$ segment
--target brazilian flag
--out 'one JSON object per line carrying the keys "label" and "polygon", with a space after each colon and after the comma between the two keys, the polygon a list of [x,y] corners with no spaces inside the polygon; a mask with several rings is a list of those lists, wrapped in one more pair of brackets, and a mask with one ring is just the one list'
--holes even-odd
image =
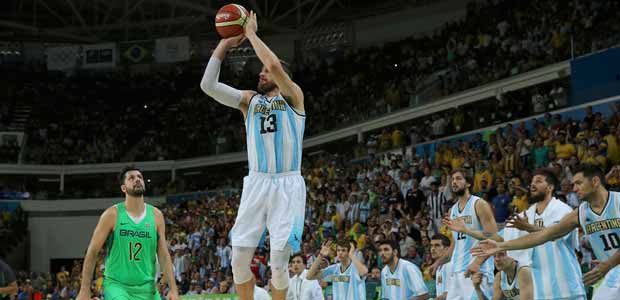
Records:
{"label": "brazilian flag", "polygon": [[154,51],[155,44],[154,40],[147,40],[143,41],[122,42],[119,45],[120,60],[122,64],[133,64],[150,63],[154,61],[153,51]]}

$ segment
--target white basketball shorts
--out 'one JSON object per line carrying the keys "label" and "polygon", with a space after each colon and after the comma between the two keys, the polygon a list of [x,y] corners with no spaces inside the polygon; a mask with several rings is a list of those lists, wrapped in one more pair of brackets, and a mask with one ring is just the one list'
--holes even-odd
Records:
{"label": "white basketball shorts", "polygon": [[306,195],[306,188],[304,180],[299,171],[275,174],[252,172],[243,179],[243,187],[239,210],[231,233],[232,245],[238,247],[256,247],[266,227],[269,233],[271,249],[283,251],[287,244],[291,245],[293,253],[301,251],[301,245],[304,222]]}

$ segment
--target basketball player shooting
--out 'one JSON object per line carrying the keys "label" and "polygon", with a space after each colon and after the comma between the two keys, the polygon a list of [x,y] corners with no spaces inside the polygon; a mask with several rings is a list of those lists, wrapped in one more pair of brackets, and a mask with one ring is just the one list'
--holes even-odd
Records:
{"label": "basketball player shooting", "polygon": [[[240,110],[245,119],[249,173],[244,179],[241,201],[236,220],[232,230],[232,263],[233,277],[240,300],[249,300],[253,299],[254,277],[250,269],[250,263],[257,245],[266,226],[270,236],[270,262],[272,274],[272,296],[274,300],[285,300],[288,286],[288,262],[292,251],[299,252],[302,235],[306,194],[305,184],[300,172],[303,134],[305,122],[304,105],[304,97],[301,89],[291,78],[278,58],[257,35],[257,16],[251,11],[244,27],[244,35],[222,39],[212,54],[201,82],[202,90],[221,104]],[[242,91],[218,82],[220,67],[226,53],[230,48],[238,46],[245,38],[249,40],[263,66],[259,75],[258,92],[246,90]]]}

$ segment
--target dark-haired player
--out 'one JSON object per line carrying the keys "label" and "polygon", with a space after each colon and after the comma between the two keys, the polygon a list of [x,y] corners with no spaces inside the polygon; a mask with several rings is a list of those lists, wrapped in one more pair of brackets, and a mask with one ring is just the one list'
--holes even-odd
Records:
{"label": "dark-haired player", "polygon": [[399,258],[399,247],[394,245],[394,242],[386,240],[378,242],[379,248],[379,253],[385,265],[381,273],[381,284],[382,282],[381,298],[388,300],[398,300],[402,299],[413,300],[425,300],[429,298],[429,294],[420,270],[414,263]]}
{"label": "dark-haired player", "polygon": [[[469,189],[472,183],[471,179],[464,170],[452,170],[451,175],[452,190],[457,200],[450,210],[444,222],[452,231],[454,242],[448,254],[450,259],[450,264],[448,272],[447,300],[470,300],[478,298],[470,276],[479,272],[483,275],[481,289],[489,299],[492,292],[493,278],[493,261],[484,257],[473,257],[469,251],[477,245],[479,240],[491,238],[502,240],[497,234],[497,227],[491,207],[485,200],[470,193]],[[446,257],[437,261],[435,265],[446,262]]]}
{"label": "dark-haired player", "polygon": [[161,300],[156,286],[157,258],[161,264],[165,280],[171,289],[167,296],[171,300],[177,300],[179,297],[165,235],[165,223],[162,211],[144,202],[145,182],[140,170],[134,166],[127,166],[119,173],[119,182],[121,191],[125,194],[125,201],[117,204],[105,210],[101,216],[94,232],[85,257],[82,273],[81,287],[77,299],[82,300],[89,300],[91,296],[91,283],[97,255],[107,241],[107,253],[105,264],[104,295],[105,299],[124,300]]}
{"label": "dark-haired player", "polygon": [[[514,250],[531,248],[561,238],[581,226],[588,237],[593,250],[600,263],[591,271],[584,275],[584,283],[589,286],[604,278],[601,284],[595,291],[593,296],[594,300],[620,299],[620,250],[620,193],[608,191],[605,187],[605,175],[599,168],[592,166],[578,166],[572,180],[574,190],[582,201],[579,207],[564,217],[558,223],[516,239],[504,242],[499,242],[488,240],[481,242],[479,246],[471,250],[474,255],[492,255],[504,250]],[[553,272],[545,276],[556,276],[559,272]]]}
{"label": "dark-haired player", "polygon": [[326,242],[322,247],[320,251],[319,256],[312,265],[308,273],[306,278],[310,280],[321,279],[326,282],[332,282],[333,288],[333,300],[366,300],[366,291],[364,278],[368,271],[367,267],[360,261],[356,258],[354,253],[355,249],[354,243],[346,240],[342,240],[337,242],[337,257],[340,262],[332,265],[320,271],[320,265],[323,257],[328,257],[331,250],[331,241]]}
{"label": "dark-haired player", "polygon": [[[244,178],[242,195],[231,237],[232,245],[232,267],[233,277],[240,300],[252,299],[254,285],[254,278],[250,266],[254,251],[265,229],[269,231],[271,247],[270,254],[272,293],[274,300],[284,300],[289,283],[288,272],[288,263],[290,254],[301,250],[300,244],[303,231],[306,194],[306,188],[304,180],[300,173],[301,165],[303,135],[305,126],[304,97],[302,90],[291,78],[281,61],[257,35],[257,15],[251,12],[244,29],[244,35],[221,40],[210,59],[200,85],[203,91],[219,103],[241,111],[245,119],[249,175]],[[239,90],[219,82],[220,66],[228,50],[238,45],[244,38],[248,39],[263,67],[259,75],[257,92]]]}

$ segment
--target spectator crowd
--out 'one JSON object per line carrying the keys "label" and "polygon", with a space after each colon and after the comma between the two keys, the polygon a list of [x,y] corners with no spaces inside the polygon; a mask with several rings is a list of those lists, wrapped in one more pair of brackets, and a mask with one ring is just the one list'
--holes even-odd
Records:
{"label": "spectator crowd", "polygon": [[[503,126],[486,138],[479,135],[471,139],[438,144],[433,155],[416,156],[379,152],[369,156],[367,160],[355,160],[341,155],[321,154],[307,159],[303,164],[308,193],[302,249],[308,268],[317,258],[323,242],[349,240],[356,246],[355,254],[370,270],[367,280],[369,296],[376,292],[377,270],[383,267],[376,243],[381,240],[391,240],[398,245],[401,257],[419,265],[431,294],[435,283],[430,268],[434,261],[430,249],[430,239],[436,234],[452,235],[440,221],[454,201],[448,173],[456,169],[463,169],[472,179],[470,192],[488,201],[493,209],[496,222],[501,226],[512,214],[523,211],[529,206],[528,193],[533,170],[543,168],[551,169],[562,183],[555,190],[555,196],[574,208],[580,203],[572,189],[571,179],[576,166],[580,164],[595,165],[606,171],[606,181],[610,190],[620,190],[620,150],[619,146],[620,104],[612,103],[606,116],[587,107],[583,110],[585,117],[577,122],[567,122],[556,115],[534,121],[530,130],[524,124]],[[178,204],[167,204],[160,208],[165,216],[170,251],[172,255],[175,273],[182,294],[187,295],[210,293],[234,293],[231,269],[231,249],[229,237],[241,196],[233,193],[229,195],[219,194],[214,197],[188,201]],[[50,294],[52,299],[69,299],[77,292],[81,267],[77,261],[71,272],[61,271],[64,275],[36,274],[21,273],[20,299],[33,299],[32,293]],[[269,287],[269,236],[254,253],[251,268],[259,286]],[[583,237],[579,255],[584,271],[592,266],[593,257]],[[103,252],[96,273],[93,290],[101,294]],[[331,285],[321,282],[325,296],[331,295]],[[336,255],[325,258],[324,265],[335,263]]]}
{"label": "spectator crowd", "polygon": [[[620,190],[620,104],[611,104],[608,115],[586,108],[584,119],[574,120],[550,113],[530,123],[508,124],[488,136],[478,135],[471,139],[437,143],[434,152],[423,155],[412,153],[391,154],[384,151],[433,140],[450,134],[500,123],[566,105],[566,83],[558,82],[523,94],[517,93],[475,104],[477,109],[466,106],[435,114],[406,128],[386,128],[360,142],[354,149],[355,161],[349,153],[308,156],[302,165],[308,192],[302,251],[309,267],[317,258],[323,241],[352,240],[356,247],[355,255],[371,270],[366,280],[369,297],[373,297],[379,279],[376,271],[383,266],[376,243],[387,238],[398,244],[400,257],[419,265],[431,294],[435,287],[429,239],[436,234],[452,235],[440,221],[454,201],[448,173],[463,168],[472,179],[470,191],[490,202],[498,225],[529,206],[528,193],[533,169],[550,168],[561,181],[555,196],[575,208],[580,202],[569,184],[577,164],[593,164],[605,170],[609,190]],[[577,55],[608,47],[618,41],[620,7],[616,1],[584,0],[560,1],[529,1],[503,0],[469,5],[466,19],[448,25],[432,36],[408,39],[378,47],[344,51],[329,58],[310,58],[296,63],[295,78],[307,93],[308,135],[314,135],[351,122],[356,122],[412,105],[426,78],[436,75],[440,83],[431,97],[443,96],[569,58],[572,47]],[[94,163],[124,160],[161,160],[209,155],[242,149],[246,143],[241,115],[206,99],[198,87],[203,67],[180,66],[168,74],[130,76],[126,73],[84,74],[71,77],[30,69],[0,76],[13,86],[8,93],[18,102],[30,103],[33,108],[24,160],[33,163]],[[185,295],[233,293],[230,236],[241,195],[222,195],[163,206],[169,244],[180,292]],[[18,272],[19,300],[72,299],[78,294],[81,265],[79,261],[55,274]],[[269,287],[269,237],[255,252],[251,268],[259,286]],[[256,77],[223,70],[223,81],[241,88],[255,88]],[[93,285],[94,295],[101,296],[104,252],[100,256]],[[594,258],[586,242],[582,243],[579,256],[584,269],[589,269]],[[9,107],[0,103],[0,127],[10,118]],[[320,282],[326,296],[332,295],[331,284]],[[332,255],[322,262],[325,266],[336,261]],[[1,146],[0,158],[7,156]]]}
{"label": "spectator crowd", "polygon": [[[429,90],[425,82],[434,82],[429,98],[433,99],[569,58],[572,50],[578,55],[602,49],[618,42],[620,8],[616,1],[586,0],[558,1],[528,1],[505,0],[469,3],[465,19],[448,23],[432,35],[359,49],[346,49],[319,58],[309,54],[294,63],[294,78],[305,90],[308,116],[306,135],[310,136],[399,109],[417,104],[422,92]],[[103,74],[83,72],[68,76],[39,69],[34,66],[22,66],[20,70],[11,69],[1,75],[12,102],[32,106],[32,111],[27,129],[28,139],[23,158],[25,162],[51,164],[97,163],[119,161],[179,159],[241,150],[244,146],[244,130],[240,114],[207,99],[197,86],[204,67],[191,64],[177,66],[167,72],[147,74],[131,74],[123,70]],[[222,71],[222,81],[243,89],[256,89],[256,75],[231,69]],[[1,105],[0,110],[0,125],[10,119],[10,105]],[[545,107],[538,101],[526,111],[536,112]],[[15,153],[9,155],[14,162]]]}

